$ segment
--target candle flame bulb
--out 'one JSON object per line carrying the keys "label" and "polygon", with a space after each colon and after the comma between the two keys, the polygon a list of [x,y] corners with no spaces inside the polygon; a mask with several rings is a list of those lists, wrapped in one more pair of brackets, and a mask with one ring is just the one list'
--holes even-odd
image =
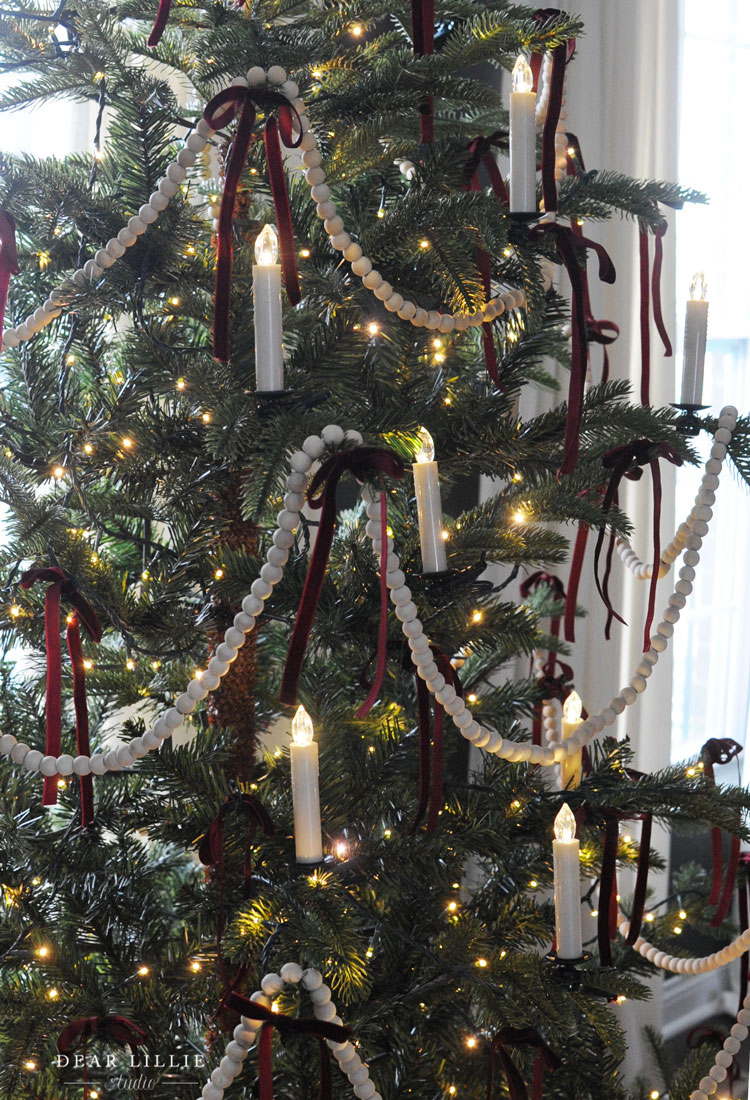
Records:
{"label": "candle flame bulb", "polygon": [[707,284],[705,276],[703,272],[697,272],[693,277],[690,288],[690,299],[693,301],[705,301],[707,297]]}
{"label": "candle flame bulb", "polygon": [[511,82],[511,88],[513,92],[518,92],[527,93],[533,91],[533,74],[530,66],[524,55],[520,54],[517,58],[512,71]]}
{"label": "candle flame bulb", "polygon": [[567,697],[563,705],[563,716],[567,722],[577,722],[581,720],[582,714],[582,700],[578,694],[574,689]]}
{"label": "candle flame bulb", "polygon": [[257,263],[264,266],[276,264],[278,260],[279,252],[278,239],[276,231],[271,225],[265,225],[258,236],[255,243],[255,255]]}
{"label": "candle flame bulb", "polygon": [[420,447],[415,457],[415,462],[434,462],[435,452],[434,440],[428,430],[424,427],[420,427],[418,434],[420,443]]}
{"label": "candle flame bulb", "polygon": [[574,815],[567,803],[564,803],[557,815],[554,824],[554,832],[556,840],[560,841],[569,842],[575,839],[576,831],[576,823]]}
{"label": "candle flame bulb", "polygon": [[291,724],[291,733],[294,744],[299,745],[310,745],[313,741],[313,725],[311,719],[304,706],[300,705],[297,710]]}

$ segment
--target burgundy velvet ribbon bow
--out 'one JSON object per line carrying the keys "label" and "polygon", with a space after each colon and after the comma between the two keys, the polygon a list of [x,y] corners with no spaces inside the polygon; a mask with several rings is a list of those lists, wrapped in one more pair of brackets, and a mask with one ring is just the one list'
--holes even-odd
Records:
{"label": "burgundy velvet ribbon bow", "polygon": [[559,257],[569,275],[572,296],[571,311],[572,340],[570,376],[563,456],[558,475],[568,474],[575,470],[578,461],[580,428],[582,416],[587,360],[587,328],[583,272],[578,260],[578,251],[590,248],[596,252],[599,260],[599,279],[610,284],[615,283],[616,273],[611,260],[603,246],[559,223],[544,222],[532,228],[528,234],[529,240],[538,240],[550,235],[554,237]]}
{"label": "burgundy velvet ribbon bow", "polygon": [[532,1100],[541,1100],[544,1070],[554,1072],[562,1065],[562,1061],[557,1054],[548,1048],[537,1030],[532,1028],[503,1028],[494,1038],[491,1044],[488,1068],[487,1100],[493,1100],[494,1092],[494,1074],[495,1060],[497,1056],[505,1076],[510,1100],[529,1100],[526,1085],[507,1048],[509,1046],[530,1046],[538,1050],[533,1073]]}
{"label": "burgundy velvet ribbon bow", "polygon": [[[100,1038],[128,1045],[134,1060],[137,1055],[137,1048],[145,1045],[147,1041],[147,1033],[127,1018],[119,1015],[80,1018],[72,1021],[64,1028],[57,1041],[57,1050],[64,1054],[81,1049],[83,1060],[82,1066],[84,1090],[84,1100],[88,1097],[87,1041],[92,1038]],[[138,1097],[142,1096],[139,1088]]]}
{"label": "burgundy velvet ribbon bow", "polygon": [[[29,590],[37,581],[50,582],[45,597],[45,632],[47,667],[46,690],[46,755],[58,756],[61,751],[62,725],[62,668],[60,630],[60,608],[63,597],[74,607],[74,613],[67,625],[67,641],[72,665],[77,747],[79,755],[90,755],[89,729],[85,687],[85,672],[80,637],[80,623],[95,643],[101,642],[102,629],[95,612],[71,577],[58,567],[28,569],[21,575],[20,588]],[[93,819],[93,788],[91,775],[81,776],[82,825],[87,826]],[[56,776],[44,778],[42,805],[56,805],[58,788]]]}
{"label": "burgundy velvet ribbon bow", "polygon": [[269,837],[274,833],[273,823],[267,811],[260,801],[252,795],[242,793],[228,797],[201,840],[198,850],[199,859],[203,865],[215,868],[218,873],[219,883],[219,905],[217,923],[217,958],[226,983],[221,946],[225,921],[224,906],[225,863],[224,855],[225,841],[225,818],[231,813],[236,813],[248,821],[248,829],[245,848],[243,875],[243,897],[248,898],[252,874],[251,848],[257,829],[260,828],[264,836]]}
{"label": "burgundy velvet ribbon bow", "polygon": [[[393,452],[383,448],[364,446],[340,452],[330,458],[318,469],[307,491],[307,500],[311,508],[321,511],[319,526],[303,592],[292,633],[281,684],[280,699],[282,703],[293,705],[296,701],[302,662],[321,592],[334,535],[336,511],[336,487],[343,474],[349,472],[362,482],[375,471],[386,476],[399,479],[403,476],[405,465],[402,459]],[[381,608],[385,565],[381,561]],[[379,654],[378,667],[384,667],[384,659]],[[380,642],[385,638],[381,625]]]}
{"label": "burgundy velvet ribbon bow", "polygon": [[[653,490],[653,561],[644,634],[643,651],[647,652],[650,647],[650,632],[654,614],[656,593],[661,561],[660,530],[662,489],[659,459],[664,458],[678,467],[682,464],[682,457],[667,443],[656,443],[647,439],[639,439],[606,453],[602,459],[603,466],[611,471],[610,480],[602,500],[602,512],[606,515],[618,498],[618,490],[623,477],[638,481],[642,475],[642,467],[648,465],[651,471]],[[615,535],[611,535],[604,578],[599,580],[599,561],[606,531],[602,526],[599,530],[595,553],[595,579],[597,589],[608,611],[605,635],[609,640],[612,618],[624,624],[624,620],[612,607],[608,589]]]}
{"label": "burgundy velvet ribbon bow", "polygon": [[[740,839],[733,835],[730,844],[730,853],[725,877],[723,870],[723,831],[716,826],[711,829],[712,841],[712,885],[707,904],[717,906],[716,912],[710,923],[714,927],[719,927],[728,913],[734,888],[740,856]],[[714,766],[727,764],[737,757],[742,750],[742,746],[730,738],[711,738],[702,746],[701,755],[704,765],[703,773],[709,781],[715,782]]]}
{"label": "burgundy velvet ribbon bow", "polygon": [[[545,212],[553,212],[558,210],[558,201],[557,188],[554,174],[556,157],[555,146],[555,134],[561,111],[564,91],[565,67],[575,52],[575,39],[553,48],[548,107],[542,137],[542,189]],[[540,8],[535,11],[534,18],[541,23],[567,15],[562,10],[554,8]],[[541,69],[542,57],[541,53],[533,53],[531,60],[531,67],[534,80],[534,90],[538,89],[539,76]]]}
{"label": "burgundy velvet ribbon bow", "polygon": [[4,319],[11,274],[18,274],[19,270],[15,233],[16,229],[14,217],[8,211],[0,211],[0,342],[4,331]]}
{"label": "burgundy velvet ribbon bow", "polygon": [[661,300],[661,275],[663,259],[663,238],[668,228],[668,223],[664,219],[654,232],[654,260],[652,273],[649,279],[649,236],[647,228],[640,228],[639,235],[640,330],[641,356],[641,401],[643,405],[650,405],[650,294],[653,300],[653,311],[655,323],[663,344],[665,357],[671,357],[673,353],[671,342],[663,318]]}
{"label": "burgundy velvet ribbon bow", "polygon": [[[488,137],[481,135],[472,141],[469,148],[470,156],[465,170],[466,190],[481,191],[480,166],[485,168],[494,193],[507,208],[509,201],[509,196],[502,176],[492,151],[493,147],[508,148],[508,134],[503,131],[497,131]],[[482,324],[482,336],[483,348],[487,370],[494,383],[499,386],[498,366],[491,321]],[[476,252],[477,266],[482,280],[486,303],[491,299],[491,274],[490,257],[484,248],[477,247]]]}
{"label": "burgundy velvet ribbon bow", "polygon": [[[411,0],[411,15],[413,51],[415,55],[429,56],[434,53],[435,9],[434,0]],[[426,96],[419,108],[420,118],[420,140],[422,144],[431,143],[434,139],[434,119],[433,96]]]}
{"label": "burgundy velvet ribbon bow", "polygon": [[[444,758],[443,751],[443,742],[445,711],[437,699],[433,696],[434,718],[431,730],[430,713],[430,693],[424,681],[415,670],[418,717],[419,752],[419,793],[417,813],[410,834],[414,833],[427,812],[426,832],[431,833],[436,828],[443,801]],[[444,653],[433,648],[434,659],[440,673],[448,684],[452,685],[459,696],[463,697],[463,689],[457,673]]]}
{"label": "burgundy velvet ribbon bow", "polygon": [[213,348],[215,357],[223,362],[229,360],[229,319],[232,261],[232,227],[237,189],[254,134],[257,106],[264,107],[267,115],[264,128],[264,138],[270,185],[276,216],[283,276],[287,297],[291,305],[297,305],[301,298],[297,269],[292,222],[281,148],[281,140],[287,148],[298,148],[302,138],[302,129],[299,114],[283,94],[266,89],[232,86],[218,93],[208,104],[204,112],[204,119],[215,130],[224,129],[239,115],[238,123],[227,166],[219,217],[218,232]]}
{"label": "burgundy velvet ribbon bow", "polygon": [[351,1030],[343,1025],[321,1020],[289,1017],[272,1011],[264,1006],[232,991],[226,998],[225,1004],[250,1020],[262,1020],[258,1042],[259,1076],[259,1100],[273,1100],[272,1061],[272,1048],[273,1030],[278,1031],[282,1038],[292,1034],[305,1035],[317,1039],[320,1053],[320,1077],[319,1100],[332,1100],[332,1085],[330,1067],[330,1058],[326,1042],[344,1043],[351,1035]]}

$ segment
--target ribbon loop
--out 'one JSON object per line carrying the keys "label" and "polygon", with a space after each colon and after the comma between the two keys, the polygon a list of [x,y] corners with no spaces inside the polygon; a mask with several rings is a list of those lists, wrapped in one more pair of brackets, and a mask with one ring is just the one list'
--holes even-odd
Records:
{"label": "ribbon loop", "polygon": [[[281,683],[280,698],[282,703],[293,705],[296,701],[302,662],[322,588],[334,535],[336,511],[336,487],[344,473],[349,472],[360,481],[364,481],[375,473],[394,478],[402,478],[405,468],[403,460],[396,454],[384,448],[361,446],[339,452],[323,463],[314,476],[307,491],[307,499],[311,508],[321,511],[317,536],[313,550],[302,596],[293,628]],[[381,609],[382,599],[383,564],[381,561]],[[379,664],[384,668],[385,657],[379,657]],[[381,627],[379,639],[381,643],[385,637]]]}
{"label": "ribbon loop", "polygon": [[563,1063],[559,1056],[546,1045],[538,1031],[532,1028],[505,1028],[496,1034],[491,1044],[488,1068],[487,1100],[493,1100],[494,1088],[494,1065],[495,1057],[499,1058],[506,1079],[510,1100],[528,1100],[528,1092],[522,1077],[506,1046],[529,1046],[538,1050],[534,1070],[532,1100],[541,1100],[543,1074],[545,1069],[555,1072]]}
{"label": "ribbon loop", "polygon": [[298,147],[302,139],[302,125],[297,111],[282,94],[267,89],[232,86],[221,91],[206,105],[203,118],[215,130],[223,129],[238,117],[238,123],[228,160],[220,209],[217,239],[217,258],[213,346],[215,357],[223,362],[229,360],[229,312],[233,255],[232,248],[232,227],[237,190],[253,138],[257,107],[264,107],[267,115],[264,128],[264,138],[270,185],[278,230],[284,283],[289,303],[295,306],[302,299],[297,271],[291,214],[281,150],[281,139],[288,148]]}

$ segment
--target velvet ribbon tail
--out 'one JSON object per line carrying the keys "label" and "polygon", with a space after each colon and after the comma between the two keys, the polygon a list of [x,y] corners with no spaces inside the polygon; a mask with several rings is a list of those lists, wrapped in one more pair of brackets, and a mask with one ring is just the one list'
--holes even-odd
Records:
{"label": "velvet ribbon tail", "polygon": [[[738,903],[739,931],[740,935],[746,931],[750,925],[750,908],[748,902],[748,896],[750,892],[750,884],[745,876],[738,888]],[[738,1011],[744,1008],[744,1000],[748,992],[748,979],[750,972],[748,953],[744,952],[740,958],[740,973],[739,1006]],[[746,876],[750,867],[750,852],[740,853],[740,861]]]}
{"label": "velvet ribbon tail", "polygon": [[[76,725],[76,741],[78,755],[90,756],[89,720],[87,707],[85,677],[85,669],[78,616],[74,614],[67,628],[67,644],[71,661],[73,680],[73,695]],[[93,777],[89,774],[80,776],[80,786],[82,821],[82,828],[90,825],[93,820]]]}
{"label": "velvet ribbon tail", "polygon": [[382,545],[380,568],[380,620],[376,669],[374,680],[368,696],[356,712],[355,717],[362,718],[368,714],[380,694],[385,675],[387,660],[388,593],[387,578],[388,537],[387,532],[387,500],[385,492],[380,495],[380,519],[381,527],[380,534]]}
{"label": "velvet ribbon tail", "polygon": [[159,5],[155,21],[147,41],[147,46],[151,48],[155,47],[159,42],[165,30],[169,17],[172,0],[159,0]]}
{"label": "velvet ribbon tail", "polygon": [[302,298],[298,275],[292,219],[281,148],[281,139],[287,148],[297,148],[302,140],[301,127],[295,138],[293,126],[294,114],[291,107],[279,107],[279,122],[273,115],[265,121],[264,139],[271,192],[275,210],[283,277],[287,299],[292,306],[297,305]]}
{"label": "velvet ribbon tail", "polygon": [[[45,639],[47,668],[46,677],[46,755],[57,757],[61,751],[62,672],[61,661],[60,618],[61,582],[50,584],[45,596]],[[44,777],[42,806],[56,805],[58,796],[58,781],[56,776]]]}
{"label": "velvet ribbon tail", "polygon": [[430,774],[431,740],[432,736],[431,727],[429,691],[415,668],[418,727],[419,781],[418,804],[414,822],[410,831],[410,836],[416,831],[427,810],[430,796]]}
{"label": "velvet ribbon tail", "polygon": [[740,841],[738,837],[732,835],[730,843],[730,853],[722,891],[718,903],[717,910],[710,923],[712,927],[719,927],[725,919],[729,911],[734,890],[740,857]]}
{"label": "velvet ribbon tail", "polygon": [[[726,764],[738,756],[743,747],[731,738],[710,738],[702,747],[700,754],[704,765],[704,776],[712,782],[716,782],[714,768],[716,764]],[[723,831],[715,825],[711,830],[712,854],[712,884],[707,903],[712,906],[718,905],[725,892],[723,868]]]}
{"label": "velvet ribbon tail", "polygon": [[669,226],[665,219],[654,232],[654,258],[651,283],[651,292],[653,303],[653,311],[656,327],[663,344],[665,357],[672,357],[673,353],[672,345],[663,318],[661,300],[661,278],[663,259],[663,239]]}
{"label": "velvet ribbon tail", "polygon": [[648,812],[643,815],[640,842],[640,846],[629,932],[625,942],[629,947],[634,944],[639,935],[643,920],[646,899],[650,857],[650,846],[652,827],[652,814]]}
{"label": "velvet ribbon tail", "polygon": [[[434,54],[434,35],[435,13],[434,0],[411,0],[412,39],[414,54],[426,56]],[[434,139],[434,111],[433,96],[427,95],[419,106],[420,122],[420,140],[422,144],[431,143]]]}
{"label": "velvet ribbon tail", "polygon": [[652,477],[653,497],[653,556],[652,575],[650,579],[646,618],[644,626],[643,647],[643,652],[648,653],[651,644],[650,638],[655,609],[656,594],[661,563],[660,534],[662,487],[660,467],[658,457],[649,462]]}
{"label": "velvet ribbon tail", "polygon": [[542,190],[545,213],[555,212],[558,208],[558,197],[555,176],[555,136],[562,105],[568,48],[566,44],[561,44],[552,51],[552,61],[548,107],[542,135]]}
{"label": "velvet ribbon tail", "polygon": [[[242,95],[242,89],[230,88],[219,94],[207,107],[204,117],[209,115],[210,109],[229,104],[229,122],[239,110],[239,120],[227,166],[218,222],[213,341],[213,351],[216,359],[225,362],[229,361],[229,337],[230,299],[233,259],[232,240],[232,229],[237,189],[252,140],[256,114],[252,100]],[[215,126],[212,118],[208,116],[207,121]]]}
{"label": "velvet ribbon tail", "polygon": [[564,637],[567,642],[575,642],[575,619],[577,603],[577,597],[582,571],[589,530],[588,526],[583,523],[579,525],[574,547],[568,583],[564,617]]}
{"label": "velvet ribbon tail", "polygon": [[4,331],[4,320],[11,274],[18,274],[19,269],[17,255],[15,231],[15,221],[12,215],[6,211],[0,211],[0,342]]}
{"label": "velvet ribbon tail", "polygon": [[616,902],[616,860],[619,832],[619,824],[616,814],[607,813],[602,864],[600,880],[597,932],[600,961],[601,966],[610,966],[612,962],[610,935],[611,915],[611,900],[614,895]]}
{"label": "velvet ribbon tail", "polygon": [[650,403],[650,313],[649,290],[649,243],[647,230],[641,228],[639,232],[640,312],[641,377],[640,392],[641,404],[647,407]]}

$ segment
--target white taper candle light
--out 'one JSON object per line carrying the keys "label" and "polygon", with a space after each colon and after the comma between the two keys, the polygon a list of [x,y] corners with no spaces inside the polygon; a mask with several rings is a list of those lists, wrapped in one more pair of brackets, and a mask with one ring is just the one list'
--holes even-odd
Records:
{"label": "white taper candle light", "polygon": [[579,843],[575,836],[576,830],[575,816],[566,802],[555,818],[554,827],[555,838],[553,842],[554,884],[556,947],[558,959],[579,959],[583,955],[581,925],[580,872]]}
{"label": "white taper candle light", "polygon": [[[561,728],[561,740],[564,741],[574,733],[582,723],[582,700],[576,691],[572,691],[564,701]],[[577,788],[580,784],[582,761],[582,751],[568,755],[561,761],[560,766],[561,785],[563,789]]]}
{"label": "white taper candle light", "polygon": [[290,749],[295,846],[297,863],[318,863],[323,858],[318,773],[318,747],[313,738],[313,727],[311,719],[304,707],[299,705],[291,724],[292,742]]}
{"label": "white taper candle light", "polygon": [[702,392],[707,333],[708,301],[706,300],[707,288],[704,274],[700,272],[695,274],[690,287],[690,298],[686,304],[682,386],[680,404],[700,406],[702,402]]}
{"label": "white taper candle light", "polygon": [[510,158],[510,186],[509,193],[511,213],[532,213],[536,211],[536,94],[533,90],[533,74],[525,56],[519,55],[512,71],[510,101],[510,132],[509,136]]}
{"label": "white taper candle light", "polygon": [[442,506],[438,474],[438,465],[434,458],[435,451],[433,439],[427,429],[423,427],[419,431],[420,445],[413,467],[418,517],[423,573],[439,573],[447,570],[447,557],[443,534]]}
{"label": "white taper candle light", "polygon": [[284,389],[282,333],[281,266],[277,261],[279,252],[277,235],[273,226],[265,225],[255,241],[256,262],[253,266],[254,326],[255,338],[256,388],[258,392],[278,392]]}

